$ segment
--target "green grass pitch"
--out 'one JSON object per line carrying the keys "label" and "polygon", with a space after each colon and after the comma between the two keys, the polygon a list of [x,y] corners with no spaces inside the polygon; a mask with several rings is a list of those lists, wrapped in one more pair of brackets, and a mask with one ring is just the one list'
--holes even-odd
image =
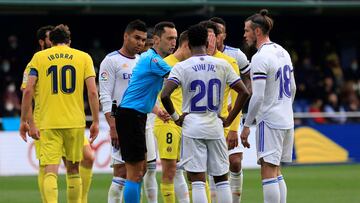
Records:
{"label": "green grass pitch", "polygon": [[[330,165],[308,166],[298,166],[284,167],[283,172],[288,188],[288,203],[360,203],[360,164],[351,164],[349,165]],[[37,188],[37,181],[36,176],[14,176],[12,177],[0,177],[0,203],[36,203],[41,202]],[[257,203],[262,202],[262,191],[259,170],[244,170],[244,181],[242,203]],[[108,187],[112,178],[110,174],[94,174],[93,181],[89,196],[89,203],[106,203]],[[66,202],[65,177],[59,175],[59,203]],[[158,173],[158,182],[160,177]]]}

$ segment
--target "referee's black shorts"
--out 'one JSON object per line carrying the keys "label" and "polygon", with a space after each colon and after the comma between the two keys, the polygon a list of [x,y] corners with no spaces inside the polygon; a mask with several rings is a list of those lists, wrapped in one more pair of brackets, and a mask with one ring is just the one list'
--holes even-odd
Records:
{"label": "referee's black shorts", "polygon": [[122,157],[125,162],[136,162],[145,160],[145,153],[147,152],[146,145],[145,131],[146,127],[147,114],[142,113],[133,109],[123,108],[119,107],[117,110],[115,119],[116,123],[116,128],[119,139],[120,148]]}

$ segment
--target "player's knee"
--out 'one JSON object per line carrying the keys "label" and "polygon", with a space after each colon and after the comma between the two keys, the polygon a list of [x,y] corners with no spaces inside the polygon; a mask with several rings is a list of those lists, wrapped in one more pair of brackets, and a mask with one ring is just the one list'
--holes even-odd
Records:
{"label": "player's knee", "polygon": [[79,164],[78,162],[72,163],[71,161],[67,161],[66,167],[67,171],[67,174],[79,174]]}
{"label": "player's knee", "polygon": [[236,173],[241,171],[241,166],[242,168],[241,164],[241,160],[237,159],[233,159],[235,160],[230,161],[230,171],[232,172],[236,172]]}

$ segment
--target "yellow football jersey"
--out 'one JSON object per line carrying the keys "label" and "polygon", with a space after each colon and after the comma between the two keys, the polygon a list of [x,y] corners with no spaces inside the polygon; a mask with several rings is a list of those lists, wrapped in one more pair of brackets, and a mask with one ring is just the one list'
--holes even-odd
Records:
{"label": "yellow football jersey", "polygon": [[[171,100],[172,100],[175,111],[180,115],[182,114],[182,91],[180,87],[177,87],[171,95]],[[177,63],[180,61],[172,54],[163,59],[168,65],[172,67]],[[157,117],[156,117],[154,125],[164,125],[164,122],[160,119]],[[160,92],[158,96],[158,100],[160,105],[160,108],[164,109],[163,105],[160,98],[161,92]],[[171,120],[168,122],[171,124],[177,125]]]}
{"label": "yellow football jersey", "polygon": [[39,105],[39,123],[40,129],[80,128],[85,126],[84,99],[84,81],[90,77],[95,77],[95,71],[91,57],[86,53],[69,47],[65,45],[59,45],[36,53],[29,64],[30,70],[29,75],[33,75],[37,76],[38,95],[38,101],[35,103]]}
{"label": "yellow football jersey", "polygon": [[[38,99],[39,89],[37,84],[35,87],[34,96],[34,100],[35,104],[33,112],[33,116],[35,124],[36,124],[37,128],[40,128],[39,123],[39,110]],[[23,74],[23,78],[21,86],[22,89],[25,89],[27,84],[29,74],[30,70],[30,62],[26,67]]]}
{"label": "yellow football jersey", "polygon": [[[237,92],[233,90],[227,85],[225,88],[224,93],[223,105],[222,107],[221,116],[225,118],[227,117],[229,113],[228,110],[228,104],[229,92],[231,95],[231,99],[232,107],[234,107],[237,95]],[[219,51],[215,51],[217,52],[212,56],[219,58],[225,59],[232,67],[237,75],[240,75],[239,69],[237,63],[235,59]],[[240,124],[240,120],[241,114],[239,113],[232,123],[229,128],[233,131],[238,131],[239,126]]]}

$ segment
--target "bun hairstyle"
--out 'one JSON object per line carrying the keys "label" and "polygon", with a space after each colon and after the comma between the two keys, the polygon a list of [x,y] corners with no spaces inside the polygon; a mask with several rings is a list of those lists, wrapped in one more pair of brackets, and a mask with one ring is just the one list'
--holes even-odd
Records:
{"label": "bun hairstyle", "polygon": [[268,12],[269,13],[267,9],[261,9],[260,12],[253,15],[247,18],[245,22],[247,21],[251,21],[252,23],[252,28],[253,30],[257,28],[258,27],[262,30],[263,34],[269,35],[270,30],[273,28],[273,19],[272,19],[268,16]]}

